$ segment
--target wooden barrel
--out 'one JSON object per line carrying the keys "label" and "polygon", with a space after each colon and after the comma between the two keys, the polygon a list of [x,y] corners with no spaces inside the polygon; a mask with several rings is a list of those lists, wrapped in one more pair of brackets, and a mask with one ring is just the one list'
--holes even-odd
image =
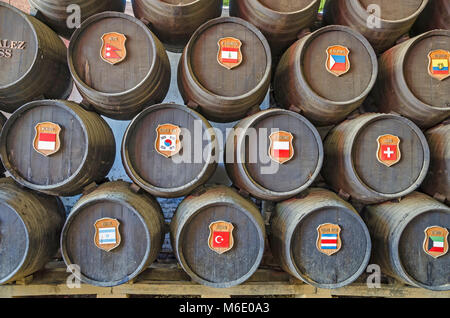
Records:
{"label": "wooden barrel", "polygon": [[16,281],[26,277],[43,268],[46,263],[57,253],[59,245],[59,236],[64,223],[65,213],[62,203],[58,198],[39,194],[33,191],[24,189],[15,184],[11,178],[2,178],[0,182],[0,238],[0,284]]}
{"label": "wooden barrel", "polygon": [[443,29],[450,30],[450,2],[446,0],[429,0],[429,1],[423,12],[420,14],[413,27],[413,32],[416,34],[420,34],[431,30],[438,29]]}
{"label": "wooden barrel", "polygon": [[171,222],[171,241],[176,256],[182,267],[193,280],[201,284],[218,288],[224,288],[237,285],[247,280],[257,269],[261,261],[264,252],[265,232],[264,222],[259,210],[251,201],[241,197],[234,189],[224,186],[214,186],[199,190],[188,196],[181,202]]}
{"label": "wooden barrel", "polygon": [[[165,49],[161,43],[145,24],[130,15],[114,12],[104,12],[91,17],[82,23],[81,27],[74,32],[68,50],[68,60],[70,71],[77,87],[84,99],[82,104],[91,106],[102,115],[121,120],[130,120],[141,111],[144,107],[161,102],[166,96],[170,83],[170,65]],[[107,52],[108,47],[113,48],[113,53]],[[111,54],[109,59],[106,54]]]}
{"label": "wooden barrel", "polygon": [[0,3],[0,110],[11,113],[24,104],[33,100],[46,98],[53,99],[66,99],[70,94],[73,86],[66,60],[66,48],[62,40],[48,27],[38,20],[3,2]]}
{"label": "wooden barrel", "polygon": [[74,102],[58,100],[42,100],[28,103],[15,112],[6,123],[0,137],[0,154],[5,168],[17,182],[29,188],[52,195],[69,196],[81,193],[85,187],[94,182],[99,182],[103,180],[110,170],[115,160],[115,142],[113,132],[104,119],[96,113],[87,111]]}
{"label": "wooden barrel", "polygon": [[209,20],[214,18],[221,17],[223,0],[199,0],[195,1],[191,0],[132,0],[134,15],[149,26],[152,30],[164,44],[167,49],[174,52],[181,52],[196,29]]}
{"label": "wooden barrel", "polygon": [[373,93],[378,109],[383,112],[395,112],[409,118],[422,128],[431,128],[450,116],[450,78],[441,80],[429,73],[429,54],[438,50],[450,51],[450,30],[435,30],[423,34],[398,45],[384,53],[379,59],[380,72]]}
{"label": "wooden barrel", "polygon": [[419,128],[409,120],[400,116],[391,114],[381,114],[367,113],[350,120],[345,121],[331,130],[324,142],[324,149],[325,155],[322,175],[335,191],[366,204],[381,202],[405,196],[415,190],[425,178],[428,170],[430,159],[430,151],[425,137]]}
{"label": "wooden barrel", "polygon": [[[378,72],[378,64],[376,55],[368,41],[359,33],[346,26],[327,26],[316,31],[293,44],[283,56],[278,65],[274,80],[274,91],[276,100],[282,107],[297,110],[317,125],[324,126],[338,123],[344,119],[353,111],[361,105],[375,84]],[[328,61],[329,51],[332,46],[343,46],[349,50],[348,56],[349,66],[346,73],[337,75]]]}
{"label": "wooden barrel", "polygon": [[[198,113],[185,106],[173,104],[161,104],[149,107],[135,117],[126,130],[122,144],[122,160],[125,170],[134,183],[143,189],[156,196],[163,197],[178,197],[186,195],[209,179],[215,171],[218,161],[216,157],[219,153],[218,142],[214,130],[206,119]],[[170,128],[176,140],[168,140],[170,144],[179,143],[179,149],[165,150],[165,140],[158,145],[158,140],[172,134]]]}
{"label": "wooden barrel", "polygon": [[[80,198],[71,211],[63,228],[61,238],[61,253],[67,266],[78,265],[80,269],[80,273],[74,275],[82,281],[95,286],[110,287],[126,283],[134,278],[149,266],[156,258],[161,248],[165,233],[165,225],[160,206],[150,195],[144,193],[140,194],[133,192],[130,188],[131,184],[121,181],[117,181],[103,184],[92,192]],[[106,236],[107,231],[112,234]]]}
{"label": "wooden barrel", "polygon": [[421,189],[428,194],[440,200],[450,202],[450,122],[448,122],[429,130],[425,133],[430,149],[431,158],[429,171],[427,176],[421,186]]}
{"label": "wooden barrel", "polygon": [[[69,29],[68,22],[73,23],[76,21],[75,16],[78,12],[80,14],[80,18],[79,22],[82,22],[92,15],[107,11],[115,11],[124,12],[125,10],[126,0],[30,0],[32,14],[37,18],[49,26],[60,35],[68,39],[76,29],[76,25]],[[72,6],[77,5],[77,10]]]}
{"label": "wooden barrel", "polygon": [[[309,187],[321,170],[323,159],[323,147],[321,138],[317,130],[306,118],[292,111],[277,109],[269,109],[250,116],[239,122],[234,128],[234,133],[230,133],[227,140],[224,159],[228,175],[237,187],[260,199],[276,201],[284,200],[297,194]],[[275,153],[279,144],[285,145],[280,148],[287,150],[286,154]]]}
{"label": "wooden barrel", "polygon": [[[446,252],[444,255],[440,255],[442,250],[448,249],[448,238],[445,234],[450,227],[450,208],[426,195],[418,192],[414,192],[399,202],[390,202],[366,207],[362,215],[369,229],[373,241],[373,261],[381,266],[381,271],[407,284],[432,290],[441,291],[450,289],[450,253]],[[444,245],[443,249],[437,253],[430,251],[434,245]],[[438,236],[435,241],[428,236]],[[441,242],[441,244],[437,244],[433,242]]]}
{"label": "wooden barrel", "polygon": [[[0,112],[0,133],[1,135],[2,128],[4,125],[6,121],[6,117]],[[2,176],[4,174],[5,170],[1,162],[1,159],[0,162],[0,176]]]}
{"label": "wooden barrel", "polygon": [[381,53],[393,46],[400,37],[408,33],[418,16],[423,10],[428,2],[427,0],[392,1],[378,0],[335,0],[331,1],[327,1],[324,11],[324,23],[329,24],[348,25],[359,32],[368,39],[377,53]]}
{"label": "wooden barrel", "polygon": [[[229,122],[241,119],[252,109],[259,108],[267,93],[270,85],[272,59],[269,44],[263,35],[256,27],[244,20],[233,17],[224,17],[211,20],[201,26],[193,35],[185,48],[178,67],[178,88],[186,104],[202,113],[207,119],[218,122]],[[218,41],[224,39],[225,43],[222,47],[233,50],[239,48],[237,40],[241,43],[240,52],[232,55],[232,63],[218,63],[225,51],[219,48]],[[226,38],[234,38],[228,44]]]}
{"label": "wooden barrel", "polygon": [[307,189],[301,198],[293,198],[277,204],[275,213],[272,217],[270,240],[272,252],[284,270],[299,279],[318,288],[337,288],[345,286],[356,280],[364,271],[369,261],[371,253],[371,241],[368,229],[355,209],[348,203],[339,198],[335,193],[327,190],[316,188]]}
{"label": "wooden barrel", "polygon": [[244,19],[258,27],[268,40],[272,51],[273,56],[281,55],[288,47],[296,41],[302,30],[311,26],[317,18],[320,4],[319,0],[287,0],[282,1],[278,0],[230,0],[230,15]]}

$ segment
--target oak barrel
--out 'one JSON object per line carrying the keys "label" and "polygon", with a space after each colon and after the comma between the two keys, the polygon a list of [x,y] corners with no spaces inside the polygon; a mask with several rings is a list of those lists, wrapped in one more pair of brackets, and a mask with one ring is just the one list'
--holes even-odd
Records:
{"label": "oak barrel", "polygon": [[[2,129],[6,121],[6,117],[0,112],[0,135],[2,130]],[[5,171],[5,170],[1,162],[1,159],[0,162],[0,176],[2,176]]]}
{"label": "oak barrel", "polygon": [[311,26],[317,18],[320,4],[320,0],[230,0],[230,15],[238,17],[248,21],[258,27],[266,37],[270,45],[273,56],[281,55],[288,47],[296,41],[302,30]]}
{"label": "oak barrel", "polygon": [[413,32],[416,34],[420,34],[431,30],[438,29],[450,29],[450,2],[447,0],[429,0],[429,1],[423,12],[420,14],[413,27]]}
{"label": "oak barrel", "polygon": [[[166,96],[170,83],[170,65],[165,49],[161,43],[145,24],[130,15],[114,12],[106,12],[92,16],[82,23],[81,27],[74,32],[68,50],[68,60],[70,71],[77,87],[84,99],[82,105],[91,106],[98,112],[108,117],[121,120],[130,120],[141,111],[144,107],[161,102]],[[114,50],[109,60],[107,54],[108,44]]]}
{"label": "oak barrel", "polygon": [[[316,128],[304,117],[294,112],[280,109],[270,109],[259,112],[240,121],[234,128],[234,133],[230,133],[227,139],[224,161],[228,175],[237,187],[260,199],[278,201],[294,196],[309,187],[321,170],[323,159],[323,147],[321,138]],[[284,144],[280,147],[292,153],[287,153],[286,159],[290,160],[281,159],[283,155],[274,153],[270,156],[270,149],[276,150],[278,141]],[[278,130],[292,135],[291,140],[285,140],[276,138],[272,140],[273,136],[276,136]]]}
{"label": "oak barrel", "polygon": [[[165,233],[165,225],[160,206],[154,198],[145,193],[137,193],[131,190],[131,184],[121,181],[117,181],[102,184],[92,192],[80,198],[71,211],[63,228],[61,238],[61,253],[67,266],[78,264],[81,273],[73,273],[77,278],[86,283],[97,286],[108,287],[123,284],[131,280],[148,267],[156,258],[161,248]],[[116,231],[112,236],[106,237],[109,242],[97,240],[97,236],[101,235],[102,229]],[[105,221],[104,225],[97,228],[96,223]]]}
{"label": "oak barrel", "polygon": [[[282,107],[299,111],[316,125],[324,126],[338,123],[362,104],[375,84],[378,72],[378,64],[376,55],[369,42],[360,34],[349,27],[336,25],[324,27],[301,39],[294,44],[287,50],[278,64],[274,79],[274,91],[276,100]],[[328,49],[333,46],[343,46],[349,50],[348,59],[350,66],[347,73],[337,76],[331,72],[328,66]]]}
{"label": "oak barrel", "polygon": [[44,100],[30,102],[17,110],[7,121],[0,137],[0,154],[5,168],[17,182],[29,188],[52,195],[69,196],[81,193],[85,187],[94,182],[99,182],[103,180],[113,165],[115,158],[115,142],[113,132],[104,119],[96,113],[87,111],[74,102],[58,100]]}
{"label": "oak barrel", "polygon": [[[125,133],[122,144],[122,160],[125,170],[134,183],[151,194],[161,197],[178,197],[186,195],[209,179],[215,171],[217,166],[219,150],[218,142],[214,130],[206,119],[198,113],[185,106],[174,104],[159,104],[147,108],[132,120]],[[178,153],[166,153],[156,144],[158,139],[166,137],[164,130],[167,124],[175,126],[181,130],[178,139],[181,148]],[[169,143],[174,142],[169,139]]]}
{"label": "oak barrel", "polygon": [[371,241],[368,229],[362,219],[354,208],[331,191],[317,188],[310,188],[299,198],[294,198],[278,203],[271,221],[271,229],[270,240],[272,252],[284,270],[299,279],[318,288],[337,288],[345,286],[356,280],[364,271],[369,261],[371,253]]}
{"label": "oak barrel", "polygon": [[59,236],[64,223],[65,213],[62,203],[58,198],[40,194],[33,191],[24,189],[19,186],[10,178],[2,178],[0,184],[0,284],[16,281],[26,277],[43,268],[46,263],[57,253],[59,245]]}
{"label": "oak barrel", "polygon": [[33,100],[46,98],[53,99],[59,98],[64,99],[70,95],[73,86],[66,60],[66,48],[62,40],[48,27],[38,20],[3,2],[0,3],[0,110],[11,113],[24,104]]}
{"label": "oak barrel", "polygon": [[[269,44],[263,35],[256,27],[244,20],[233,17],[224,17],[211,20],[200,26],[193,35],[185,48],[178,67],[178,87],[186,105],[195,108],[209,120],[220,122],[229,122],[241,119],[252,109],[259,108],[267,93],[270,85],[272,59]],[[241,44],[240,50],[242,54],[236,53],[236,59],[233,55],[233,65],[240,64],[230,70],[219,63],[218,58],[225,52],[219,49],[218,41],[230,37],[239,40]],[[236,45],[229,49],[237,49]]]}
{"label": "oak barrel", "polygon": [[421,189],[428,194],[443,201],[450,202],[450,123],[448,122],[440,125],[429,130],[425,133],[430,149],[431,158],[429,171],[427,176],[421,186]]}
{"label": "oak barrel", "polygon": [[423,34],[402,43],[385,52],[379,59],[380,71],[373,94],[379,110],[383,112],[395,112],[409,118],[422,128],[431,128],[450,116],[450,78],[441,80],[429,74],[429,54],[438,50],[450,51],[450,30],[435,30]]}
{"label": "oak barrel", "polygon": [[191,0],[132,0],[133,10],[135,16],[148,25],[152,30],[164,44],[167,49],[174,52],[181,52],[196,29],[209,20],[221,16],[223,0],[199,0],[195,1]]}
{"label": "oak barrel", "polygon": [[[182,267],[194,281],[211,287],[224,288],[237,285],[247,280],[257,269],[261,261],[264,252],[265,232],[264,222],[259,210],[251,201],[240,196],[234,189],[224,186],[214,186],[198,190],[184,199],[178,207],[171,223],[171,240],[175,255]],[[222,249],[210,243],[211,238],[223,244]],[[211,227],[221,221],[227,223],[228,227],[222,223],[220,227]],[[230,230],[231,226],[235,228],[230,232],[224,230]]]}
{"label": "oak barrel", "polygon": [[419,128],[411,121],[403,117],[392,114],[382,114],[368,113],[343,122],[330,131],[324,142],[324,149],[325,155],[322,175],[335,191],[366,204],[381,202],[405,196],[418,188],[428,172],[430,157],[430,151],[425,137]]}
{"label": "oak barrel", "polygon": [[[107,11],[113,11],[124,12],[125,10],[126,0],[29,0],[31,7],[32,14],[54,30],[56,32],[60,35],[68,39],[69,39],[77,27],[74,22],[82,22],[92,15]],[[75,18],[78,13],[80,14],[79,21]],[[68,23],[73,25],[73,27],[68,27]],[[79,7],[75,9],[74,5]]]}
{"label": "oak barrel", "polygon": [[[381,266],[381,271],[407,284],[436,291],[450,290],[450,253],[448,253],[448,238],[445,233],[450,227],[450,208],[426,195],[418,192],[414,192],[398,202],[390,202],[366,207],[362,215],[369,229],[373,241],[373,261]],[[433,227],[441,227],[434,234],[437,238],[427,238],[426,230]],[[430,253],[434,246],[439,247],[444,246],[438,254]]]}
{"label": "oak barrel", "polygon": [[387,0],[332,0],[326,2],[324,10],[324,22],[327,24],[334,24],[350,26],[359,32],[368,39],[377,53],[381,53],[393,46],[400,37],[408,33],[418,16],[424,9],[429,0],[385,1]]}

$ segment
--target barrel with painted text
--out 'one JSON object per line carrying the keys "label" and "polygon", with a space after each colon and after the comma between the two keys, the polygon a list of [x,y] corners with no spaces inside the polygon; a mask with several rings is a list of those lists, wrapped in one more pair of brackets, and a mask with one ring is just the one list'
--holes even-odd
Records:
{"label": "barrel with painted text", "polygon": [[84,100],[81,104],[88,108],[91,107],[101,114],[111,118],[122,120],[130,120],[141,111],[144,107],[159,103],[165,98],[170,84],[170,66],[167,54],[162,44],[146,25],[136,18],[126,14],[114,12],[106,12],[92,16],[82,23],[81,27],[74,32],[68,50],[68,60],[70,71],[77,87]]}
{"label": "barrel with painted text", "polygon": [[78,265],[80,269],[80,273],[74,273],[81,281],[95,286],[108,287],[124,284],[134,278],[149,266],[156,258],[161,248],[165,232],[165,225],[160,206],[154,198],[147,194],[134,191],[130,183],[118,181],[103,184],[90,193],[81,197],[72,209],[63,228],[61,238],[61,253],[67,266]]}
{"label": "barrel with painted text", "polygon": [[362,104],[375,84],[378,72],[378,64],[376,55],[370,44],[361,34],[346,26],[327,26],[316,31],[293,44],[283,56],[278,65],[274,80],[274,91],[276,100],[282,107],[299,112],[317,125],[322,126],[335,124],[345,119],[348,115]]}
{"label": "barrel with painted text", "polygon": [[104,119],[96,113],[87,111],[74,102],[59,100],[43,100],[28,103],[17,110],[7,121],[0,137],[0,156],[6,169],[16,181],[26,187],[52,195],[67,196],[80,194],[84,188],[95,182],[101,182],[109,172],[115,160],[115,142],[113,132]]}
{"label": "barrel with painted text", "polygon": [[373,94],[379,110],[383,112],[394,112],[409,118],[422,128],[431,128],[450,116],[450,73],[449,69],[450,59],[450,30],[433,30],[406,41],[390,49],[379,58],[380,71]]}
{"label": "barrel with painted text", "polygon": [[323,160],[323,147],[321,138],[316,128],[304,117],[294,112],[280,109],[272,109],[259,112],[240,121],[234,128],[234,132],[229,135],[227,140],[224,160],[227,172],[236,187],[260,199],[278,201],[294,196],[309,187],[318,175],[321,169]]}
{"label": "barrel with painted text", "polygon": [[271,221],[271,232],[270,239],[272,252],[284,270],[300,280],[319,288],[337,288],[345,286],[356,280],[364,271],[369,261],[371,253],[371,241],[368,229],[356,210],[348,203],[340,198],[334,193],[324,189],[312,188],[305,191],[301,196],[278,203]]}
{"label": "barrel with painted text", "polygon": [[0,182],[0,255],[0,285],[22,279],[43,268],[57,253],[59,245],[59,236],[64,223],[65,213],[62,203],[58,198],[45,195],[22,188],[10,178],[2,178]]}
{"label": "barrel with painted text", "polygon": [[126,3],[126,0],[30,0],[31,12],[34,16],[49,26],[60,35],[68,39],[69,39],[77,27],[76,22],[82,22],[92,15],[107,11],[113,11],[124,12]]}
{"label": "barrel with painted text", "polygon": [[447,205],[443,204],[424,194],[418,192],[414,192],[398,202],[390,202],[366,207],[362,214],[371,234],[373,242],[373,261],[381,266],[381,271],[409,285],[437,291],[450,290],[450,254],[448,250],[449,244],[448,237],[450,225],[450,209]]}
{"label": "barrel with painted text", "polygon": [[62,40],[48,27],[38,20],[3,2],[0,2],[0,110],[11,113],[24,104],[33,100],[46,98],[53,99],[64,99],[69,96],[73,86],[66,60],[66,48]]}
{"label": "barrel with painted text", "polygon": [[295,42],[302,31],[310,27],[316,21],[320,4],[320,0],[261,0],[230,0],[230,15],[245,19],[259,28],[266,37],[269,43],[274,56],[281,55],[289,46]]}
{"label": "barrel with painted text", "polygon": [[337,192],[346,197],[368,204],[390,200],[404,196],[417,189],[424,179],[429,168],[430,156],[429,146],[423,133],[414,123],[403,117],[392,114],[384,114],[368,113],[345,121],[331,130],[324,142],[325,158],[322,174],[326,181]]}
{"label": "barrel with painted text", "polygon": [[327,1],[324,10],[324,22],[327,24],[347,25],[356,30],[368,39],[377,53],[381,53],[393,46],[399,38],[408,33],[414,23],[429,1],[427,0],[393,1],[377,0],[334,0]]}
{"label": "barrel with painted text", "polygon": [[430,149],[431,158],[429,171],[427,176],[421,186],[421,189],[426,193],[441,201],[445,201],[450,202],[450,122],[446,122],[425,132]]}
{"label": "barrel with painted text", "polygon": [[171,223],[171,240],[175,255],[182,267],[193,280],[201,284],[212,287],[223,288],[234,286],[244,282],[256,271],[261,261],[264,252],[265,232],[264,222],[259,210],[251,201],[240,196],[234,189],[224,186],[213,186],[205,188],[200,188],[183,200],[177,209]]}
{"label": "barrel with painted text", "polygon": [[216,170],[218,160],[215,158],[219,153],[218,145],[215,133],[208,121],[200,114],[186,106],[173,104],[162,104],[149,107],[133,119],[125,133],[122,144],[122,160],[125,170],[135,184],[152,194],[161,197],[178,197],[186,195],[209,179]]}
{"label": "barrel with painted text", "polygon": [[223,0],[201,0],[197,1],[187,0],[132,0],[134,15],[150,27],[150,28],[158,37],[163,43],[168,50],[175,52],[181,52],[196,29],[209,20],[214,18],[221,17]]}
{"label": "barrel with painted text", "polygon": [[272,59],[269,45],[263,34],[254,26],[243,19],[232,17],[223,17],[208,21],[195,32],[186,46],[178,66],[178,87],[186,105],[197,110],[209,120],[220,122],[230,122],[241,119],[251,112],[257,111],[268,91],[270,84]]}

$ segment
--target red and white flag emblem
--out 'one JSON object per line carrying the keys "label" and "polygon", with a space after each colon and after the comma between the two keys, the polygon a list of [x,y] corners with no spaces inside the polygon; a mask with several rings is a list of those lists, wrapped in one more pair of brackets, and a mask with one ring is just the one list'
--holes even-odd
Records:
{"label": "red and white flag emblem", "polygon": [[219,40],[218,44],[219,46],[219,50],[218,54],[217,59],[220,65],[224,66],[225,68],[230,69],[234,68],[240,65],[243,59],[241,50],[242,42],[238,39],[230,37],[226,37],[228,38],[223,38]]}
{"label": "red and white flag emblem", "polygon": [[401,158],[401,154],[399,144],[400,146],[400,138],[393,135],[388,134],[384,135],[378,137],[377,141],[378,145],[377,154],[377,160],[381,163],[389,167],[399,162]]}
{"label": "red and white flag emblem", "polygon": [[210,229],[210,233],[208,241],[208,245],[210,249],[219,254],[222,254],[232,249],[234,244],[234,240],[232,234],[234,227],[231,223],[223,221],[218,221],[210,224],[209,229]]}
{"label": "red and white flag emblem", "polygon": [[270,142],[269,153],[269,157],[273,160],[281,164],[291,160],[294,155],[294,149],[292,143],[293,139],[293,135],[291,133],[284,131],[280,131],[273,133],[269,136]]}
{"label": "red and white flag emblem", "polygon": [[49,122],[38,123],[35,127],[36,133],[33,143],[33,147],[36,151],[45,156],[49,156],[59,151],[60,147],[60,139],[59,135],[61,131],[61,129],[59,125]]}

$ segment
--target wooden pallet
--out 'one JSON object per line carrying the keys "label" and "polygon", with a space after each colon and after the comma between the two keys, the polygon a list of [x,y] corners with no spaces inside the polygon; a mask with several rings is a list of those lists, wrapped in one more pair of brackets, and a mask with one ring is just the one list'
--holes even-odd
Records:
{"label": "wooden pallet", "polygon": [[368,288],[364,281],[364,276],[356,282],[346,287],[332,290],[319,289],[304,283],[291,277],[286,273],[276,268],[261,268],[244,284],[230,288],[222,289],[217,289],[204,286],[191,281],[190,279],[177,264],[155,264],[140,275],[132,282],[111,288],[97,287],[85,284],[81,284],[80,288],[70,288],[65,284],[69,275],[66,271],[65,265],[61,262],[47,264],[45,269],[23,280],[7,285],[0,286],[0,297],[5,298],[17,297],[46,296],[95,296],[99,298],[126,298],[134,296],[156,296],[218,298],[241,297],[272,297],[319,298],[346,297],[424,298],[450,298],[450,291],[442,292],[435,292],[399,284],[391,280],[382,284],[380,288]]}

